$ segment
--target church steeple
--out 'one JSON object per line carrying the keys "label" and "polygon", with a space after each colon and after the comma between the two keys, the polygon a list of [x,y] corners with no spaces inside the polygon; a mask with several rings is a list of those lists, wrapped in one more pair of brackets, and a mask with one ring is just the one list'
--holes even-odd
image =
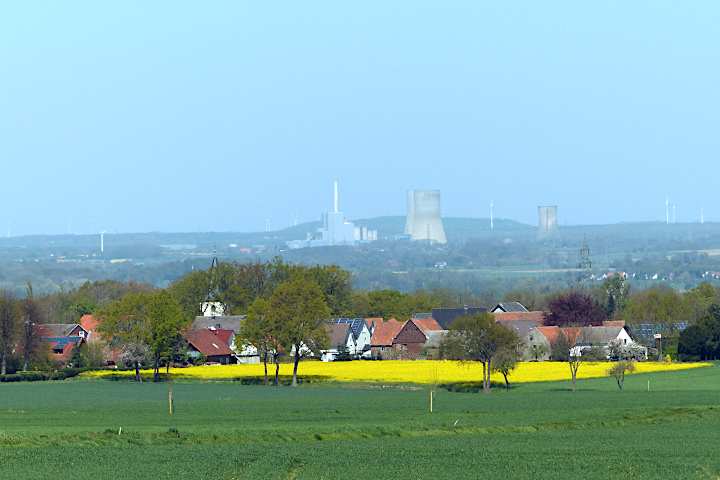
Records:
{"label": "church steeple", "polygon": [[216,242],[214,242],[214,254],[210,268],[217,267],[219,263],[217,257],[216,246]]}

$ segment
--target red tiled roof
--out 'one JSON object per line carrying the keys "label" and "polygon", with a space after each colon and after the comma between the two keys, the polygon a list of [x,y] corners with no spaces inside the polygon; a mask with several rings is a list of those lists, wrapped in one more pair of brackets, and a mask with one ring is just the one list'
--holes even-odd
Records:
{"label": "red tiled roof", "polygon": [[530,312],[492,312],[495,318],[495,322],[502,321],[508,321],[531,320],[536,322],[540,326],[544,325],[543,311],[532,311]]}
{"label": "red tiled roof", "polygon": [[420,330],[424,332],[431,331],[439,331],[444,329],[432,318],[428,318],[422,319],[416,318],[411,320],[417,325]]}
{"label": "red tiled roof", "polygon": [[219,329],[211,328],[207,330],[214,334],[218,339],[226,345],[229,345],[231,337],[234,336],[234,331],[230,329]]}
{"label": "red tiled roof", "polygon": [[556,341],[561,330],[570,344],[570,346],[574,344],[583,328],[584,327],[568,327],[560,328],[556,326],[550,326],[546,327],[537,327],[538,331],[544,336],[545,336],[550,343],[552,343]]}
{"label": "red tiled roof", "polygon": [[405,322],[401,323],[396,321],[388,321],[376,323],[374,331],[371,340],[371,346],[391,346],[394,338],[395,338],[405,325]]}
{"label": "red tiled roof", "polygon": [[81,316],[80,324],[86,331],[90,332],[94,332],[97,328],[100,322],[100,320],[93,315],[89,314]]}
{"label": "red tiled roof", "polygon": [[199,351],[208,357],[222,355],[232,355],[234,352],[217,336],[212,331],[205,329],[192,329],[181,333],[187,341]]}
{"label": "red tiled roof", "polygon": [[616,321],[606,320],[607,321],[603,321],[603,325],[601,326],[608,327],[625,327],[626,325],[625,321],[623,320]]}

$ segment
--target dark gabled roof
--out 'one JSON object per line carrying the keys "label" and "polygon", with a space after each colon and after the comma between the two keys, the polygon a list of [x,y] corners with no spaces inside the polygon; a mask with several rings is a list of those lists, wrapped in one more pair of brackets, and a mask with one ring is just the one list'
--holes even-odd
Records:
{"label": "dark gabled roof", "polygon": [[412,315],[412,319],[427,319],[432,318],[432,313],[415,313]]}
{"label": "dark gabled roof", "polygon": [[468,308],[441,308],[433,309],[432,316],[439,325],[445,330],[447,330],[449,324],[458,317],[464,317],[468,315],[472,316],[481,313],[487,313],[487,308],[483,307],[472,307]]}
{"label": "dark gabled roof", "polygon": [[618,337],[624,329],[623,327],[612,327],[592,326],[584,327],[577,340],[578,345],[595,345],[606,344],[617,339]]}
{"label": "dark gabled roof", "polygon": [[426,336],[427,340],[425,344],[426,347],[432,347],[436,348],[439,347],[439,343],[445,336],[448,333],[447,330],[437,330],[433,331],[428,331],[424,332]]}
{"label": "dark gabled roof", "polygon": [[219,338],[211,331],[207,329],[194,329],[185,332],[181,332],[185,339],[196,349],[208,357],[222,355],[232,355],[234,352]]}
{"label": "dark gabled roof", "polygon": [[190,328],[193,329],[208,329],[213,327],[219,330],[232,330],[236,336],[241,330],[241,323],[246,317],[244,314],[239,316],[197,316]]}
{"label": "dark gabled roof", "polygon": [[518,337],[522,338],[529,334],[532,329],[539,326],[537,322],[533,320],[500,320],[496,322],[514,331],[518,336]]}
{"label": "dark gabled roof", "polygon": [[330,323],[341,324],[348,324],[351,326],[353,334],[356,338],[358,338],[364,323],[370,332],[370,328],[367,324],[364,318],[334,318],[329,320]]}
{"label": "dark gabled roof", "polygon": [[529,312],[523,305],[518,302],[503,302],[505,303],[500,303],[495,306],[492,310],[492,312],[500,311],[505,312]]}
{"label": "dark gabled roof", "polygon": [[329,338],[329,342],[328,346],[330,349],[346,345],[348,337],[352,334],[351,325],[347,323],[330,323],[325,325],[325,328],[328,333]]}
{"label": "dark gabled roof", "polygon": [[[82,326],[78,324],[39,324],[37,325],[39,332],[39,334],[44,337],[66,337],[77,327],[82,328]],[[83,332],[84,330],[87,335],[87,331],[83,328]]]}

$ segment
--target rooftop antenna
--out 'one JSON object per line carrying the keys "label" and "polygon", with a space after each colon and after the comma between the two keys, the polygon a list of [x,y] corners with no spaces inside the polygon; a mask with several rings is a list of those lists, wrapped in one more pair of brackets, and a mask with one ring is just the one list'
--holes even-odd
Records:
{"label": "rooftop antenna", "polygon": [[334,183],[334,212],[337,213],[338,213],[338,183],[336,180]]}
{"label": "rooftop antenna", "polygon": [[492,211],[493,205],[493,201],[491,198],[490,209],[490,229],[493,230],[493,209]]}
{"label": "rooftop antenna", "polygon": [[670,197],[666,196],[666,224],[669,224],[669,209],[668,211],[669,198]]}
{"label": "rooftop antenna", "polygon": [[105,252],[104,251],[104,237],[105,231],[103,231],[100,233],[101,239],[101,253]]}

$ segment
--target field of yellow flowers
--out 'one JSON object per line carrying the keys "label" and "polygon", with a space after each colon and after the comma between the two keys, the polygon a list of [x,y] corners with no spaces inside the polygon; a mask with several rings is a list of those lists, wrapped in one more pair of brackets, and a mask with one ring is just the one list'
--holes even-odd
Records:
{"label": "field of yellow flowers", "polygon": [[[469,382],[474,383],[480,382],[482,378],[482,365],[477,363],[465,364],[448,361],[372,361],[328,362],[310,361],[299,364],[298,373],[299,377],[310,377],[317,381],[373,383],[456,384]],[[169,369],[173,379],[217,380],[229,380],[249,378],[259,378],[264,376],[263,364],[242,364],[240,365],[220,365]],[[511,383],[522,383],[565,380],[570,380],[570,372],[568,364],[563,362],[521,362],[508,378]],[[690,369],[711,365],[702,363],[665,363],[643,362],[635,364],[637,373],[644,373]],[[583,363],[578,370],[578,379],[604,377],[611,363]],[[85,372],[84,376],[100,377],[107,376],[133,376],[134,372],[95,372]],[[285,377],[292,375],[292,364],[280,364],[280,376]],[[502,374],[493,374],[492,381],[500,383],[504,382]],[[268,365],[268,372],[273,377],[275,370],[275,365]],[[145,370],[144,375],[151,374]]]}

